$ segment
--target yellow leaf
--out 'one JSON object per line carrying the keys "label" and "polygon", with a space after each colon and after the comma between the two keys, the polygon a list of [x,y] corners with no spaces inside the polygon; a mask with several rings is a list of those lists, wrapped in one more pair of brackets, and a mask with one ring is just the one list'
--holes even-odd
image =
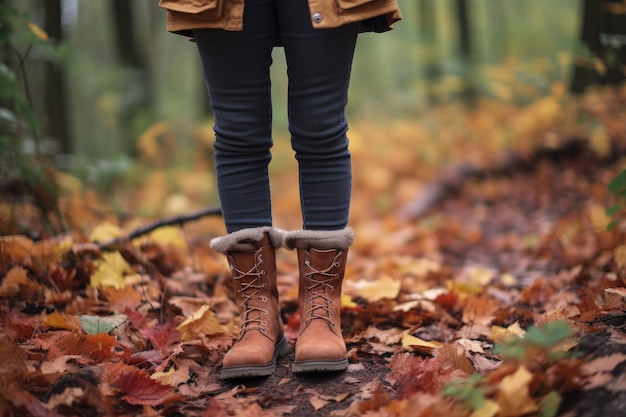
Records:
{"label": "yellow leaf", "polygon": [[491,400],[487,400],[484,405],[480,408],[474,411],[469,417],[492,417],[496,416],[500,409],[497,403]]}
{"label": "yellow leaf", "polygon": [[402,347],[406,350],[411,352],[416,351],[425,352],[430,353],[434,349],[442,345],[442,342],[432,341],[426,341],[419,338],[411,335],[407,329],[402,334]]}
{"label": "yellow leaf", "polygon": [[384,274],[382,277],[374,281],[362,279],[356,282],[348,282],[348,286],[351,286],[356,292],[360,296],[366,299],[370,302],[375,302],[386,298],[391,299],[395,299],[399,293],[401,285],[400,281]]}
{"label": "yellow leaf", "polygon": [[[598,156],[603,157],[609,156],[611,151],[612,139],[604,127],[605,126],[600,125],[592,130],[590,137],[590,143],[592,150],[596,152]],[[604,213],[604,210],[601,211]]]}
{"label": "yellow leaf", "polygon": [[159,228],[149,234],[150,239],[155,242],[163,244],[171,244],[178,247],[182,248],[186,248],[187,244],[183,236],[180,227],[169,226]]}
{"label": "yellow leaf", "polygon": [[115,238],[119,237],[123,235],[123,231],[117,226],[111,223],[106,222],[100,224],[94,228],[89,238],[93,242],[107,242]]}
{"label": "yellow leaf", "polygon": [[158,371],[153,373],[150,377],[152,379],[158,382],[162,385],[166,386],[170,385],[170,383],[174,374],[175,374],[175,370],[173,366],[167,371],[165,372],[160,372]]}
{"label": "yellow leaf", "polygon": [[624,268],[626,265],[626,245],[622,245],[615,248],[614,253],[614,259],[616,263],[619,268]]}
{"label": "yellow leaf", "polygon": [[487,268],[474,266],[466,268],[463,272],[464,277],[466,281],[477,284],[481,286],[486,286],[493,279],[496,274],[494,270]]}
{"label": "yellow leaf", "polygon": [[63,329],[72,331],[78,329],[78,326],[68,321],[62,314],[55,310],[55,311],[50,314],[46,314],[44,310],[42,313],[43,319],[41,325],[56,329]]}
{"label": "yellow leaf", "polygon": [[518,336],[521,338],[523,338],[526,332],[520,327],[517,321],[505,328],[498,326],[491,326],[491,332],[488,338],[498,344],[505,343],[510,337],[514,336]]}
{"label": "yellow leaf", "polygon": [[209,335],[222,334],[226,332],[226,328],[220,323],[215,314],[208,305],[202,305],[193,315],[189,317],[176,328],[181,332],[181,339],[187,341],[197,339],[204,335],[204,336]]}
{"label": "yellow leaf", "polygon": [[341,307],[344,308],[353,308],[357,307],[357,304],[353,301],[352,297],[347,294],[343,293],[342,292],[341,299]]}
{"label": "yellow leaf", "polygon": [[498,386],[499,390],[496,396],[496,400],[500,408],[499,417],[513,417],[525,415],[533,413],[538,410],[538,406],[533,398],[529,394],[529,390],[528,386],[532,379],[532,375],[524,366],[520,366],[514,374],[504,377]]}
{"label": "yellow leaf", "polygon": [[163,121],[160,121],[151,126],[142,133],[137,142],[137,145],[143,157],[153,159],[159,156],[163,151],[162,143],[160,139],[167,136],[171,135],[171,130],[169,124]]}
{"label": "yellow leaf", "polygon": [[104,253],[101,260],[98,263],[98,268],[91,277],[91,286],[96,287],[102,286],[105,287],[113,287],[121,290],[126,284],[125,275],[133,272],[132,269],[119,252],[113,252],[111,253]]}
{"label": "yellow leaf", "polygon": [[517,279],[513,274],[509,273],[502,273],[500,276],[500,280],[504,285],[508,286],[512,286],[518,284],[518,280]]}
{"label": "yellow leaf", "polygon": [[28,26],[32,33],[39,39],[44,42],[48,42],[47,41],[49,37],[46,31],[44,30],[36,24],[32,22],[28,22]]}

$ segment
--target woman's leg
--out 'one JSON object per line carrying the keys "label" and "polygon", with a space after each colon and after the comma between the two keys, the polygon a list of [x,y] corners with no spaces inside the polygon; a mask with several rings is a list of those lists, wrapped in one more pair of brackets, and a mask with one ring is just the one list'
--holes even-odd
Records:
{"label": "woman's leg", "polygon": [[275,39],[276,19],[274,0],[246,1],[244,19],[245,23],[243,33],[213,29],[195,30],[194,34],[199,51],[215,117],[215,127],[216,139],[214,145],[219,196],[227,231],[231,233],[243,229],[272,225],[270,189],[268,166],[271,159],[272,136],[271,132],[272,118],[270,72],[271,54]]}
{"label": "woman's leg", "polygon": [[299,165],[301,203],[304,229],[319,230],[341,230],[347,225],[351,195],[351,164],[346,133],[348,129],[345,113],[353,55],[358,31],[358,23],[332,29],[313,29],[307,0],[277,0],[277,16],[287,61],[289,81],[288,106],[292,143]]}

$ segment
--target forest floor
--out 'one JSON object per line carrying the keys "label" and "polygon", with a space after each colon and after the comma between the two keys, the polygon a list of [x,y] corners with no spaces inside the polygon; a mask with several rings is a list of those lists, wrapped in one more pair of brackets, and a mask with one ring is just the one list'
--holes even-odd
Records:
{"label": "forest floor", "polygon": [[[391,124],[355,123],[351,131],[354,172],[354,198],[351,221],[357,239],[350,251],[342,304],[342,325],[350,363],[345,373],[297,376],[290,369],[299,320],[297,309],[297,264],[294,253],[280,249],[277,256],[280,301],[291,352],[279,360],[275,374],[266,378],[226,381],[218,379],[221,358],[237,333],[238,318],[224,259],[210,250],[209,239],[224,232],[219,217],[207,217],[175,227],[164,227],[109,249],[98,244],[143,226],[146,220],[102,214],[84,194],[75,194],[61,202],[73,231],[34,239],[23,234],[5,234],[0,241],[0,414],[28,416],[363,416],[618,416],[626,414],[626,230],[622,206],[611,218],[605,210],[620,201],[607,187],[624,167],[622,150],[626,148],[625,90],[591,93],[573,109],[558,106],[560,96],[522,108],[492,106],[471,112],[446,110],[429,120]],[[285,229],[299,227],[296,175],[283,175],[295,166],[280,161],[284,149],[277,145],[278,170],[274,176],[276,225]],[[120,197],[133,211],[148,204],[192,208],[172,198],[162,174],[146,177],[142,186]],[[192,181],[185,176],[172,181],[185,187]],[[13,224],[28,225],[23,215]],[[507,154],[522,158],[514,164]],[[567,148],[573,140],[583,146]]]}

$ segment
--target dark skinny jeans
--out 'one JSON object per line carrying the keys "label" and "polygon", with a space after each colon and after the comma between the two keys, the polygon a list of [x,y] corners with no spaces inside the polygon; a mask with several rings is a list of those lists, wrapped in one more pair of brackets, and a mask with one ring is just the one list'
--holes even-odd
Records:
{"label": "dark skinny jeans", "polygon": [[208,29],[194,31],[215,118],[215,153],[218,191],[228,233],[247,228],[272,225],[271,199],[268,166],[271,159],[272,135],[272,113],[270,67],[272,63],[271,54],[277,39],[281,39],[287,61],[288,91],[288,115],[292,146],[298,163],[301,207],[304,230],[338,230],[347,226],[351,194],[351,160],[346,133],[348,129],[345,113],[352,62],[359,23],[332,29],[313,29],[307,0],[246,0],[243,32]]}

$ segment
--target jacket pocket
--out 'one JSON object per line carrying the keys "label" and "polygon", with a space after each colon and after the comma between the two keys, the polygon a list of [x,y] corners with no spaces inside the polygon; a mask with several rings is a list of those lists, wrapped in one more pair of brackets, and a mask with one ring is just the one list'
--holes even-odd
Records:
{"label": "jacket pocket", "polygon": [[211,11],[212,13],[221,14],[221,11],[223,0],[159,0],[159,7],[172,11],[193,14],[197,14]]}
{"label": "jacket pocket", "polygon": [[336,0],[338,7],[342,10],[347,10],[359,7],[365,5],[365,4],[374,2],[380,0]]}

